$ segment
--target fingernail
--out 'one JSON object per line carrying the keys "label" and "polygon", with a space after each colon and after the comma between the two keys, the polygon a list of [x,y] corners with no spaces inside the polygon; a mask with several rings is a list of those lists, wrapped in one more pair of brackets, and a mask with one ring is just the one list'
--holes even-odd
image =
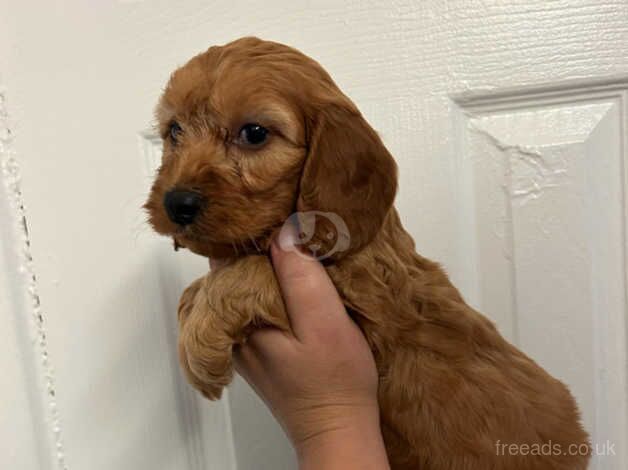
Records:
{"label": "fingernail", "polygon": [[276,239],[276,243],[282,250],[287,251],[294,251],[296,247],[297,241],[297,236],[298,232],[293,220],[288,220],[282,227]]}

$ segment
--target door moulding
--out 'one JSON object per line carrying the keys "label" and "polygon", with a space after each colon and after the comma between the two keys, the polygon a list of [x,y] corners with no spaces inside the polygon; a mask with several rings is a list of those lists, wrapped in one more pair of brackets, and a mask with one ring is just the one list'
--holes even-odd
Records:
{"label": "door moulding", "polygon": [[43,400],[47,406],[48,436],[52,444],[51,449],[57,469],[68,470],[63,442],[60,413],[57,404],[54,370],[48,349],[44,314],[38,290],[37,276],[31,251],[31,244],[25,207],[21,187],[21,177],[20,168],[13,147],[13,134],[11,121],[6,106],[6,91],[0,87],[0,173],[10,212],[10,222],[13,228],[11,236],[18,264],[19,280],[25,300],[24,305],[29,311],[29,333],[34,349],[34,357],[39,358],[36,365],[40,383],[43,387]]}

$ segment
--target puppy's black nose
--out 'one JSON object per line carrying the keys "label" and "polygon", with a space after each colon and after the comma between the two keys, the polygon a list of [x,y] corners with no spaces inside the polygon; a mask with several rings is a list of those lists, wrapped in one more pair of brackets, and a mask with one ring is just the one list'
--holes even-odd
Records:
{"label": "puppy's black nose", "polygon": [[193,223],[201,208],[202,196],[199,194],[194,192],[179,190],[171,190],[164,196],[164,205],[169,218],[172,222],[184,226]]}

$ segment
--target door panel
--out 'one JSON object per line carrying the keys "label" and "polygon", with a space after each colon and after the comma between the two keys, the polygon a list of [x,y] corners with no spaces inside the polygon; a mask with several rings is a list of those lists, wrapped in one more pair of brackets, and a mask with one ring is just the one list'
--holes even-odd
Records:
{"label": "door panel", "polygon": [[[46,345],[22,340],[36,335],[30,303],[1,300],[0,307],[8,338],[0,363],[10,365],[15,387],[1,391],[2,400],[17,400],[10,417],[23,432],[15,434],[15,449],[31,448],[45,463],[24,456],[24,451],[4,452],[12,468],[252,469],[291,468],[295,460],[278,426],[241,381],[221,403],[202,401],[183,380],[176,360],[176,303],[183,287],[207,269],[206,260],[178,251],[151,233],[140,208],[161,146],[150,130],[152,108],[171,71],[208,46],[250,34],[291,44],[320,61],[381,134],[400,166],[400,187],[397,206],[421,253],[442,262],[470,302],[495,319],[503,333],[573,389],[595,441],[614,441],[617,455],[597,458],[594,468],[626,469],[626,289],[625,280],[626,92],[628,72],[628,6],[624,0],[556,2],[512,0],[499,2],[377,1],[264,2],[139,1],[91,2],[80,0],[35,3],[0,0],[0,82],[11,132],[10,150],[18,163],[36,285],[12,268],[4,270],[0,286],[10,285],[12,298],[24,297],[32,286],[40,300]],[[53,430],[44,373],[36,362],[45,351],[50,365],[60,428]],[[6,260],[22,252],[21,242],[4,229],[0,234]],[[55,442],[62,442],[63,463],[56,457]],[[3,426],[1,436],[14,436]]]}
{"label": "door panel", "polygon": [[[503,333],[555,376],[566,382],[574,392],[583,412],[583,422],[602,452],[602,442],[626,442],[626,359],[625,300],[626,272],[624,219],[626,186],[626,81],[496,97],[481,96],[461,102],[458,119],[462,148],[459,161],[460,232],[469,235],[461,238],[460,252],[469,254],[466,277],[472,284],[465,286],[470,300],[498,323]],[[598,456],[604,469],[626,455],[621,445],[616,456]]]}

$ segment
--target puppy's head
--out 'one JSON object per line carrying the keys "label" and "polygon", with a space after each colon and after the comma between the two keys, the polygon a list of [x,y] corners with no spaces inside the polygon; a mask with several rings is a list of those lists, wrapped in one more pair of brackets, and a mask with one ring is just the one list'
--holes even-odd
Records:
{"label": "puppy's head", "polygon": [[396,165],[373,129],[368,125],[352,102],[339,90],[330,77],[315,61],[287,46],[254,38],[244,38],[223,46],[210,48],[173,73],[157,108],[157,118],[164,143],[162,162],[146,205],[150,222],[157,232],[174,238],[175,243],[202,255],[215,258],[231,257],[266,249],[270,237],[294,212],[331,214],[343,221],[341,234],[332,218],[321,218],[307,240],[319,250],[329,252],[341,237],[346,249],[334,253],[335,258],[360,249],[375,236],[392,204],[396,189]]}

